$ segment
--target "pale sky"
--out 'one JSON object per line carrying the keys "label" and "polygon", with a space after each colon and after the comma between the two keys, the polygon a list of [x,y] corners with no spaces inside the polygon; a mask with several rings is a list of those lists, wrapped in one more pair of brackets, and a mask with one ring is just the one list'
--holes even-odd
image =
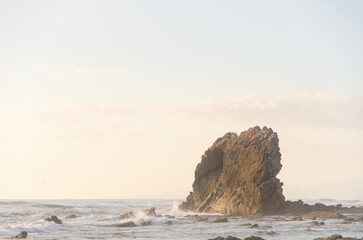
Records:
{"label": "pale sky", "polygon": [[257,125],[270,127],[279,134],[283,168],[278,176],[284,183],[284,193],[287,198],[363,198],[363,27],[363,1],[289,1],[151,1],[147,0],[111,1],[21,1],[7,0],[0,3],[0,198],[185,198],[192,189],[195,168],[205,150],[219,137],[230,131],[239,133]]}

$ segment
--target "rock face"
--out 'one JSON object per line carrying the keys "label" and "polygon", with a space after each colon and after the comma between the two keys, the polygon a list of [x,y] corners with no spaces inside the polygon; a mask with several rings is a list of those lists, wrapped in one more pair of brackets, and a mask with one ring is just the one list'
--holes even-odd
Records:
{"label": "rock face", "polygon": [[155,207],[151,207],[153,208],[145,209],[143,210],[143,214],[144,212],[147,216],[151,217],[155,217],[156,216]]}
{"label": "rock face", "polygon": [[283,212],[285,198],[282,193],[282,184],[276,177],[282,166],[280,162],[281,156],[279,149],[279,140],[277,134],[269,128],[254,127],[238,135],[235,133],[228,133],[216,140],[214,144],[205,152],[200,163],[197,166],[195,172],[195,180],[193,184],[193,190],[184,202],[178,207],[183,210],[189,210],[197,212],[216,212],[231,215],[262,215],[279,214]]}

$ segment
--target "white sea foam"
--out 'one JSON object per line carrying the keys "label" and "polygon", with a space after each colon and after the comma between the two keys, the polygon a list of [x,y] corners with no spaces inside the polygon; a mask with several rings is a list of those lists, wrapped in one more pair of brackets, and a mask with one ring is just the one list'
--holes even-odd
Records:
{"label": "white sea foam", "polygon": [[[133,216],[128,217],[130,218],[123,219],[118,221],[118,223],[124,223],[126,222],[133,221],[136,225],[140,226],[153,225],[158,225],[166,223],[166,222],[170,220],[167,217],[163,216],[149,216],[144,212],[140,210],[141,211],[135,211]],[[115,218],[116,217],[112,217],[108,219],[110,220],[114,220]]]}
{"label": "white sea foam", "polygon": [[26,231],[30,233],[43,232],[52,232],[57,231],[61,228],[57,224],[43,220],[37,220],[39,221],[30,222],[26,222],[9,224],[1,226],[0,227],[0,235],[4,236],[9,235],[16,234],[23,231]]}
{"label": "white sea foam", "polygon": [[[198,223],[198,217],[193,217],[196,213],[179,211],[178,206],[181,201],[159,200],[65,200],[49,201],[43,200],[41,201],[8,203],[0,205],[0,239],[6,239],[23,231],[27,231],[30,239],[44,240],[53,239],[148,239],[156,240],[163,239],[170,239],[172,232],[172,238],[176,240],[186,239],[197,240],[203,240],[215,237],[232,235],[242,239],[252,235],[262,237],[269,240],[287,240],[294,239],[307,240],[334,234],[339,234],[349,237],[363,237],[363,222],[355,222],[351,224],[342,224],[342,219],[326,220],[324,226],[313,226],[311,220],[305,220],[301,222],[290,221],[290,217],[275,216],[258,219],[251,219],[240,217],[228,217],[229,223],[211,223],[222,214],[197,213],[208,221]],[[64,223],[60,225],[42,220],[52,215],[57,215]],[[111,227],[123,222],[133,221],[137,226],[123,228]],[[141,210],[155,206],[157,216],[148,216]],[[325,203],[333,205],[340,203],[344,205],[351,204],[353,201],[338,201],[324,199]],[[135,213],[126,219],[120,219],[120,215],[131,211]],[[70,219],[64,219],[69,214],[76,214],[78,218]],[[249,228],[250,223],[258,223],[259,227],[255,229]],[[358,206],[362,201],[354,201]],[[309,201],[313,203],[314,199]]]}
{"label": "white sea foam", "polygon": [[176,201],[173,201],[173,205],[171,213],[172,212],[180,212],[179,205],[180,204]]}

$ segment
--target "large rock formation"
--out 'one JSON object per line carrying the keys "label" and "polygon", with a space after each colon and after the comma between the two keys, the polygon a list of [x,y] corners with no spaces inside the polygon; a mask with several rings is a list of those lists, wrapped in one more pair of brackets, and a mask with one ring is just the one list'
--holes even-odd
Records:
{"label": "large rock formation", "polygon": [[239,136],[235,133],[227,133],[221,138],[217,139],[213,145],[205,152],[200,163],[197,166],[195,172],[195,180],[193,184],[193,190],[184,202],[179,207],[183,210],[189,210],[199,212],[215,212],[232,215],[265,215],[282,213],[284,206],[284,197],[282,193],[282,184],[276,177],[282,166],[280,162],[281,156],[279,149],[279,140],[277,134],[269,128],[254,127],[240,134]]}

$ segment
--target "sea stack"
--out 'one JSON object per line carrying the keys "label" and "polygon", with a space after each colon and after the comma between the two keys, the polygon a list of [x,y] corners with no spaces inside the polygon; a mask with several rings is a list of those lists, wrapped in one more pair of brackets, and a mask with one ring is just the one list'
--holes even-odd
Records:
{"label": "sea stack", "polygon": [[186,199],[179,207],[182,210],[188,210],[198,212],[214,212],[231,215],[243,215],[250,216],[279,214],[283,212],[285,199],[282,193],[282,184],[276,177],[282,166],[280,162],[281,158],[279,146],[279,140],[277,134],[270,128],[265,127],[261,128],[257,126],[241,133],[239,136],[235,133],[228,133],[216,140],[212,146],[205,152],[200,163],[197,166],[195,172],[195,180],[193,184],[193,190]]}

